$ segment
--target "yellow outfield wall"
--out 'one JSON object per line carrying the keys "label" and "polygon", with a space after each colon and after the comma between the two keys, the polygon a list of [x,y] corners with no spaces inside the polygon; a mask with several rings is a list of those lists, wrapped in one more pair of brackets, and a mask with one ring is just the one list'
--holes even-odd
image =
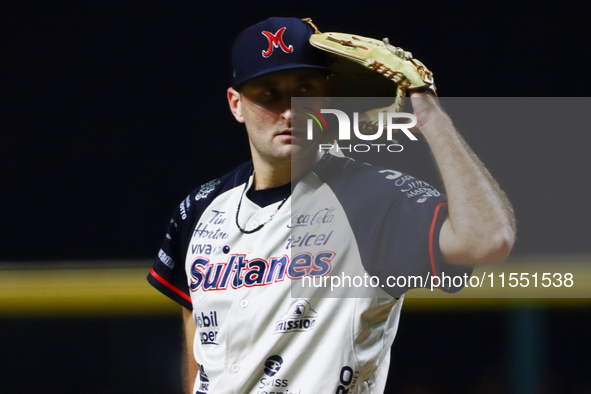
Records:
{"label": "yellow outfield wall", "polygon": [[[148,284],[146,278],[151,266],[149,261],[111,261],[51,263],[0,263],[0,317],[67,316],[95,317],[118,315],[180,315],[180,306],[162,295]],[[553,257],[512,259],[506,262],[476,267],[473,275],[481,279],[482,286],[467,288],[454,295],[449,295],[437,290],[422,289],[408,292],[405,302],[405,309],[420,311],[424,310],[541,307],[591,307],[591,256],[565,257]],[[556,282],[547,282],[557,272],[562,276],[568,273],[572,274],[573,285],[567,287]],[[536,272],[537,287],[534,287],[533,276]],[[509,282],[510,277],[519,279]],[[547,280],[541,285],[543,276]],[[502,278],[505,286],[501,287]]]}

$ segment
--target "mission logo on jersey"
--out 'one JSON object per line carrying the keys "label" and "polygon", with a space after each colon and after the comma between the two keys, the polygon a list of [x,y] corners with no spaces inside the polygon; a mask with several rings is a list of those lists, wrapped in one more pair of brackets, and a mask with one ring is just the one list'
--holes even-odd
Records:
{"label": "mission logo on jersey", "polygon": [[304,299],[298,299],[292,303],[288,309],[288,312],[284,315],[276,323],[274,334],[280,334],[290,332],[304,332],[312,330],[316,322],[317,312],[312,309],[308,301]]}

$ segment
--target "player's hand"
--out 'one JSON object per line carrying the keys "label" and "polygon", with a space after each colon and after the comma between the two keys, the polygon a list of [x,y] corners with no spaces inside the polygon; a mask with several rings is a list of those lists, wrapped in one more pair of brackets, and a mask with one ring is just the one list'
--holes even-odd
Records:
{"label": "player's hand", "polygon": [[417,128],[421,129],[426,124],[434,121],[441,120],[441,117],[449,118],[441,106],[437,97],[429,90],[418,90],[410,93],[410,98],[412,105],[414,114],[417,118]]}

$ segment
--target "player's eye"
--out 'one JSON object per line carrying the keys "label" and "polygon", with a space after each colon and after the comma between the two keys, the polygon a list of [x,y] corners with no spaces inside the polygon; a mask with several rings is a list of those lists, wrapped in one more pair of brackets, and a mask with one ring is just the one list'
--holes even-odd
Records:
{"label": "player's eye", "polygon": [[311,93],[315,90],[315,86],[311,83],[303,83],[298,86],[299,93],[305,95]]}
{"label": "player's eye", "polygon": [[269,88],[267,89],[266,89],[262,92],[262,96],[267,100],[273,102],[271,101],[276,101],[281,99],[281,92],[276,88]]}

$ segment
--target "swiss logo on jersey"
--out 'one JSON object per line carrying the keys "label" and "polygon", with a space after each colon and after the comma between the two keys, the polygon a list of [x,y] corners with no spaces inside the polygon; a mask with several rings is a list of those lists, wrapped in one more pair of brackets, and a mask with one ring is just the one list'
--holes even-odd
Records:
{"label": "swiss logo on jersey", "polygon": [[286,53],[290,53],[294,50],[292,45],[287,46],[283,40],[283,34],[287,27],[282,27],[274,34],[270,32],[266,31],[262,31],[262,33],[268,40],[269,45],[267,50],[262,50],[262,56],[267,59],[273,52],[274,48],[281,48],[282,51]]}
{"label": "swiss logo on jersey", "polygon": [[266,375],[271,377],[275,375],[280,369],[283,363],[283,359],[278,355],[273,355],[266,359],[264,371]]}

